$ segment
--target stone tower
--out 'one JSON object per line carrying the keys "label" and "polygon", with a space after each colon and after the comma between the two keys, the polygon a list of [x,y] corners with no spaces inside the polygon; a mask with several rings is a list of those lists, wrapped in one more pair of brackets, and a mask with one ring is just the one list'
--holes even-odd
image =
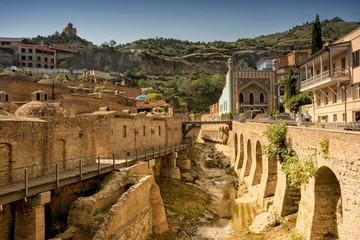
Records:
{"label": "stone tower", "polygon": [[73,28],[73,24],[72,23],[68,23],[67,27],[62,31],[68,36],[75,36],[77,35],[77,31],[76,28]]}

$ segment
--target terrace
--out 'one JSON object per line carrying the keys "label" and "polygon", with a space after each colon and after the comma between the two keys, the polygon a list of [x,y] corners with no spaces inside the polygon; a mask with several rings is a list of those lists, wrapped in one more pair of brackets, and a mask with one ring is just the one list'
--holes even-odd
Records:
{"label": "terrace", "polygon": [[302,77],[300,92],[309,91],[313,91],[321,89],[335,85],[341,83],[347,83],[351,80],[350,71],[350,42],[343,42],[345,43],[336,44],[327,46],[323,49],[308,59],[300,65],[300,75]]}

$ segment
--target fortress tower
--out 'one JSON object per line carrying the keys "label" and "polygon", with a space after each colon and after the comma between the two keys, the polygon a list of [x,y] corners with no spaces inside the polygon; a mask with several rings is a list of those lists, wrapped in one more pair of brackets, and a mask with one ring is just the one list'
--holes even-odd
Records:
{"label": "fortress tower", "polygon": [[62,31],[68,36],[75,36],[77,35],[77,31],[76,28],[73,28],[73,24],[72,23],[68,23],[67,27]]}

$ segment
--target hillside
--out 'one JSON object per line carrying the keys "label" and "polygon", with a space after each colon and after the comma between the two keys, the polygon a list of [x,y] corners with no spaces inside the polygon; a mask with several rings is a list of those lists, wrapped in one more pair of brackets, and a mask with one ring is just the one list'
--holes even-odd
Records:
{"label": "hillside", "polygon": [[[215,41],[206,43],[204,42],[193,42],[162,38],[150,39],[143,39],[130,43],[115,47],[119,51],[125,51],[138,50],[147,52],[149,54],[169,60],[184,60],[190,62],[198,62],[200,59],[208,61],[222,61],[231,56],[238,58],[240,55],[250,67],[255,67],[256,60],[262,56],[268,56],[286,54],[293,50],[302,50],[310,48],[311,38],[311,23],[306,23],[300,26],[296,26],[287,31],[251,38],[239,39],[234,42]],[[360,23],[347,22],[337,17],[331,20],[325,20],[321,22],[322,26],[323,42],[334,41],[345,34],[360,26]]]}
{"label": "hillside", "polygon": [[[159,38],[151,39],[142,39],[126,44],[114,46],[107,46],[105,42],[99,47],[86,40],[76,36],[67,37],[65,34],[56,33],[46,37],[38,36],[29,40],[33,43],[43,41],[47,41],[53,43],[77,43],[81,49],[75,57],[63,59],[68,62],[68,67],[77,68],[83,68],[103,70],[105,65],[110,66],[112,71],[124,72],[130,70],[135,73],[141,71],[148,75],[158,75],[170,76],[179,75],[183,76],[188,75],[194,72],[205,74],[223,74],[227,72],[226,60],[231,57],[234,59],[234,67],[240,69],[254,68],[258,59],[264,56],[274,56],[288,53],[293,50],[301,50],[310,48],[311,36],[311,23],[306,23],[300,26],[296,26],[287,31],[251,38],[239,39],[234,42],[215,41],[206,43],[204,42],[193,42],[174,39]],[[321,23],[322,27],[323,41],[333,41],[356,28],[360,26],[360,23],[347,22],[337,17],[331,20],[325,20]]]}

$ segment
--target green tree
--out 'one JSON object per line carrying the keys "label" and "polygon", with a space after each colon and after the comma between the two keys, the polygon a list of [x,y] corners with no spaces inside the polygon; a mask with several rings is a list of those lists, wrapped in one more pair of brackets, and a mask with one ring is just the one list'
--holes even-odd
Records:
{"label": "green tree", "polygon": [[110,67],[107,65],[104,66],[104,71],[109,73],[110,71]]}
{"label": "green tree", "polygon": [[311,37],[312,35],[311,46],[311,55],[315,54],[317,52],[323,48],[322,37],[321,26],[319,18],[319,14],[316,14],[316,18],[314,22],[312,24],[312,30]]}
{"label": "green tree", "polygon": [[[300,107],[300,106],[308,104],[312,103],[311,102],[311,100],[307,97],[305,93],[300,93],[288,99],[287,100],[285,103],[286,107],[290,112],[294,111],[298,111]],[[313,94],[309,92],[308,95],[309,95]]]}
{"label": "green tree", "polygon": [[285,103],[286,105],[286,101],[296,94],[296,86],[295,84],[296,82],[297,81],[292,78],[293,74],[293,68],[291,65],[289,69],[289,74],[287,78],[281,82],[284,84],[285,90],[285,94],[283,100]]}
{"label": "green tree", "polygon": [[116,42],[116,41],[112,39],[109,41],[109,46],[113,48],[114,46],[115,48]]}
{"label": "green tree", "polygon": [[62,68],[66,67],[67,63],[66,61],[60,61],[60,63],[59,64],[61,68],[62,66]]}
{"label": "green tree", "polygon": [[164,100],[164,98],[161,94],[157,93],[150,93],[152,94],[148,94],[146,97],[146,101],[153,100]]}
{"label": "green tree", "polygon": [[127,77],[128,77],[132,79],[136,76],[135,75],[131,70],[126,70],[124,74],[126,78]]}
{"label": "green tree", "polygon": [[140,70],[140,71],[137,72],[137,77],[140,79],[146,79],[146,76],[144,72]]}

